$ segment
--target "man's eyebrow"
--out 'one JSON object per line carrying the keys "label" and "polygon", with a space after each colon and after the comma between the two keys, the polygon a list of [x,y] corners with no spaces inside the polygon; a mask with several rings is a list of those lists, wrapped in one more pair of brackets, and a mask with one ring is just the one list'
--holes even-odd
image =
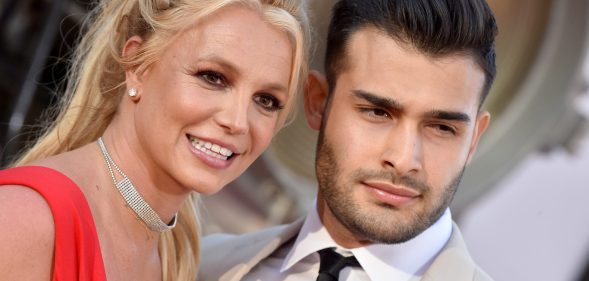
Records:
{"label": "man's eyebrow", "polygon": [[[372,93],[362,90],[353,90],[352,93],[356,98],[362,99],[371,104],[378,107],[389,110],[399,112],[403,111],[403,106],[397,101],[393,99],[389,98],[382,97]],[[471,123],[471,118],[465,113],[456,111],[438,110],[432,110],[425,113],[424,116],[430,118],[445,120],[450,121],[457,121],[465,123]]]}
{"label": "man's eyebrow", "polygon": [[446,120],[451,121],[458,121],[466,123],[470,123],[471,122],[471,118],[466,114],[461,112],[452,111],[438,110],[433,110],[426,113],[425,116],[431,118]]}
{"label": "man's eyebrow", "polygon": [[362,99],[371,104],[378,107],[385,109],[398,111],[402,111],[403,107],[399,102],[393,99],[389,98],[382,97],[375,94],[371,93],[361,90],[353,90],[352,93],[355,97]]}

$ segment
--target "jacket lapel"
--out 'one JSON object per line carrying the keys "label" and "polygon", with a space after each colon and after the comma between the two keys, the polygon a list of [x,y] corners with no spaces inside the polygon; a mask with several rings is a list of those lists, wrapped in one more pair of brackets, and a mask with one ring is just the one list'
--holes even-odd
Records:
{"label": "jacket lapel", "polygon": [[[231,235],[213,235],[203,238],[201,251],[202,255],[201,260],[202,260],[201,267],[206,274],[199,275],[199,280],[238,281],[263,259],[269,256],[282,245],[297,235],[303,223],[304,218],[302,218],[289,225],[282,225],[258,232],[250,233],[235,237]],[[224,249],[224,251],[214,251],[214,249]]]}
{"label": "jacket lapel", "polygon": [[455,222],[453,225],[451,237],[446,245],[434,260],[423,276],[422,281],[446,280],[458,280],[456,281],[472,280],[475,274],[476,266],[469,254],[461,234]]}

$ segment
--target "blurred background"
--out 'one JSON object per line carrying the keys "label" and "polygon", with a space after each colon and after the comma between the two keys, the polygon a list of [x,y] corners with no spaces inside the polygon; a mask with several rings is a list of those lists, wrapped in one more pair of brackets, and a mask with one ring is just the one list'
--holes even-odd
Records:
{"label": "blurred background", "polygon": [[[475,260],[497,280],[552,280],[574,281],[589,280],[589,138],[587,120],[589,116],[589,38],[589,0],[488,0],[496,15],[500,32],[497,44],[498,77],[485,106],[493,114],[493,121],[479,148],[477,156],[468,169],[452,206],[453,216],[460,226]],[[79,0],[0,0],[0,165],[7,165],[25,143],[33,138],[41,121],[47,121],[43,113],[60,95],[59,86],[63,84],[69,55],[74,47],[81,23],[92,2]],[[316,190],[313,165],[316,134],[308,129],[300,106],[298,118],[278,135],[270,148],[244,175],[215,195],[201,199],[204,233],[223,232],[241,233],[291,221],[303,215],[310,206]],[[333,0],[308,0],[315,33],[313,67],[321,70],[325,35]]]}

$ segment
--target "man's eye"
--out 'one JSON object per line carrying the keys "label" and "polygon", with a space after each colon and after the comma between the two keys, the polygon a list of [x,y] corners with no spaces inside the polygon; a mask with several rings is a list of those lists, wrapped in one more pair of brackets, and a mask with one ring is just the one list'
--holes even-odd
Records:
{"label": "man's eye", "polygon": [[387,111],[379,109],[375,109],[374,108],[373,113],[375,116],[384,117],[389,117],[390,115]]}
{"label": "man's eye", "polygon": [[433,126],[439,133],[447,135],[456,135],[457,132],[456,129],[450,126],[443,124],[434,124]]}
{"label": "man's eye", "polygon": [[205,82],[210,85],[218,87],[222,87],[227,85],[227,81],[225,77],[220,73],[213,71],[202,71],[197,73],[197,77],[198,77]]}
{"label": "man's eye", "polygon": [[284,107],[277,98],[271,95],[267,94],[263,94],[259,95],[256,95],[253,100],[265,110],[269,112],[273,112],[284,108]]}
{"label": "man's eye", "polygon": [[388,111],[378,108],[361,108],[360,110],[361,112],[366,114],[371,117],[378,118],[390,118],[391,116]]}

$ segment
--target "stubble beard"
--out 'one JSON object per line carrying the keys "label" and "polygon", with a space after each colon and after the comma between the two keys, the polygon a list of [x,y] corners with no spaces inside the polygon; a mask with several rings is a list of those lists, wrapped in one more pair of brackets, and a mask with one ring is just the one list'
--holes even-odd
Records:
{"label": "stubble beard", "polygon": [[[451,202],[463,175],[464,167],[448,185],[444,187],[443,192],[439,198],[432,198],[432,188],[426,184],[410,177],[396,177],[393,173],[386,171],[371,171],[360,169],[355,170],[348,179],[342,178],[338,160],[334,150],[324,135],[320,134],[319,138],[316,165],[316,170],[320,193],[336,219],[350,231],[360,239],[374,243],[396,244],[405,242],[417,236],[433,224],[440,218]],[[417,190],[421,193],[421,208],[401,211],[394,206],[381,202],[370,206],[354,200],[354,183],[358,183],[365,179],[386,179],[398,184]]]}

